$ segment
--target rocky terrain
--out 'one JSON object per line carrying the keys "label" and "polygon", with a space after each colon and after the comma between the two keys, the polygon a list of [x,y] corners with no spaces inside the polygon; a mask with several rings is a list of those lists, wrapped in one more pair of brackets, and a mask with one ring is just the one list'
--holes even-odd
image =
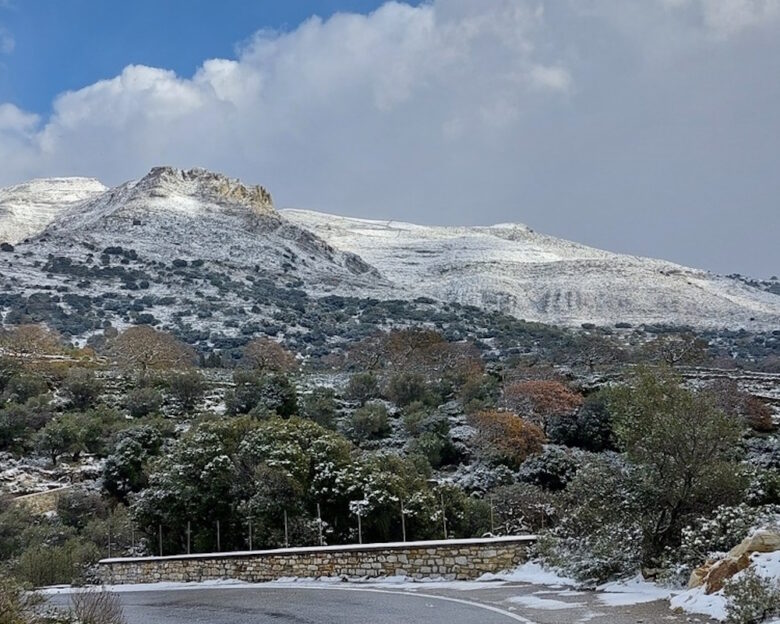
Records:
{"label": "rocky terrain", "polygon": [[0,189],[0,243],[16,244],[26,238],[38,234],[62,212],[79,203],[97,196],[107,190],[103,184],[91,178],[77,178],[55,178],[34,180],[11,187]]}
{"label": "rocky terrain", "polygon": [[[311,334],[327,309],[344,308],[344,302],[327,297],[339,297],[361,302],[339,322],[361,323],[366,309],[380,305],[408,308],[401,316],[408,319],[420,302],[438,311],[454,305],[550,324],[574,326],[593,324],[602,326],[651,324],[770,331],[780,327],[780,296],[741,277],[724,277],[662,261],[610,253],[536,233],[526,226],[513,224],[484,227],[428,227],[402,223],[361,220],[297,210],[276,211],[267,190],[199,169],[184,171],[160,166],[139,180],[108,190],[95,180],[72,178],[39,180],[0,191],[0,313],[5,322],[47,322],[65,334],[84,340],[106,327],[146,323],[173,330],[194,343],[241,337],[241,331],[275,333],[274,326],[282,325],[291,333]],[[301,322],[306,313],[316,317]]]}

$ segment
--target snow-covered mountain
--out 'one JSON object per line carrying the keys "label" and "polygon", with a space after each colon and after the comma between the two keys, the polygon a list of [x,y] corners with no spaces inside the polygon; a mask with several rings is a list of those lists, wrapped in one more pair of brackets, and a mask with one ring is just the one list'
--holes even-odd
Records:
{"label": "snow-covered mountain", "polygon": [[[276,211],[267,190],[199,169],[186,171],[160,166],[142,178],[108,190],[95,181],[80,179],[41,180],[0,191],[0,240],[16,243],[14,248],[0,253],[0,318],[6,322],[49,322],[72,336],[90,335],[111,324],[152,323],[211,344],[256,333],[299,332],[323,347],[343,330],[359,335],[368,326],[391,318],[392,301],[458,303],[504,312],[523,319],[568,325],[587,323],[612,325],[618,322],[758,329],[780,328],[780,297],[736,280],[662,261],[615,254],[539,234],[520,224],[485,227],[432,227],[348,218],[297,210]],[[340,312],[346,301],[366,301],[348,313]]]}
{"label": "snow-covered mountain", "polygon": [[61,178],[37,179],[15,186],[0,189],[0,243],[4,242],[14,244],[28,237],[39,233],[63,211],[72,206],[107,191],[106,187],[96,179],[71,177]]}
{"label": "snow-covered mountain", "polygon": [[425,296],[498,310],[529,320],[570,326],[588,322],[608,326],[618,322],[730,327],[771,326],[780,327],[780,297],[752,287],[740,281],[664,261],[608,252],[537,233],[522,224],[502,224],[485,227],[429,227],[400,222],[357,219],[300,210],[283,210],[284,217],[313,232],[337,248],[355,253],[377,268],[410,297]]}

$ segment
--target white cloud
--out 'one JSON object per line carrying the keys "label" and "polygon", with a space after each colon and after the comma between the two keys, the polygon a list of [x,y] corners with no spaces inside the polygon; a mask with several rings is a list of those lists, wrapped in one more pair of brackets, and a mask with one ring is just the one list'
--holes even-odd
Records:
{"label": "white cloud", "polygon": [[0,132],[28,133],[34,129],[39,122],[39,117],[34,114],[28,113],[9,103],[0,104]]}
{"label": "white cloud", "polygon": [[[207,60],[190,80],[166,70],[141,66],[128,66],[120,75],[62,95],[54,102],[53,113],[39,133],[30,137],[28,150],[43,170],[52,171],[64,162],[114,181],[160,160],[195,161],[230,169],[239,157],[247,170],[281,159],[299,159],[288,147],[305,145],[326,152],[337,149],[333,135],[362,144],[372,135],[388,130],[415,139],[418,125],[439,138],[477,132],[511,125],[525,110],[536,105],[542,92],[552,96],[569,91],[573,79],[561,63],[550,64],[538,53],[533,40],[543,28],[543,13],[532,3],[500,0],[487,5],[479,0],[441,0],[417,7],[390,1],[370,15],[338,14],[326,21],[312,17],[290,33],[260,32],[241,50],[236,60],[217,59]],[[388,128],[412,116],[407,128]]]}
{"label": "white cloud", "polygon": [[[91,175],[111,184],[142,175],[153,165],[204,166],[267,185],[279,203],[352,214],[433,222],[527,221],[539,229],[608,247],[648,253],[704,264],[681,253],[663,251],[673,243],[655,234],[647,216],[668,206],[694,212],[733,201],[744,207],[775,206],[777,189],[760,173],[780,156],[770,137],[780,132],[778,87],[761,76],[775,75],[780,37],[747,37],[760,30],[777,33],[779,0],[617,0],[435,0],[417,7],[390,1],[370,15],[338,14],[327,20],[312,18],[288,33],[260,31],[231,59],[209,59],[188,79],[163,68],[128,66],[117,76],[58,96],[46,120],[6,104],[0,108],[0,185],[40,175]],[[735,180],[732,173],[749,161],[751,174]],[[735,222],[720,214],[724,231],[733,232]],[[692,216],[676,233],[694,232]]]}

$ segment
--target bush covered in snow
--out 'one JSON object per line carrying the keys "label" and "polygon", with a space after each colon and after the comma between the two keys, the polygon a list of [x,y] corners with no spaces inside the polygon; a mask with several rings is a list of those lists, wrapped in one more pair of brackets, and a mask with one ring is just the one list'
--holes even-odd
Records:
{"label": "bush covered in snow", "polygon": [[780,615],[780,580],[763,577],[750,568],[725,583],[723,593],[727,600],[727,621],[731,624],[758,624],[767,620],[771,617]]}

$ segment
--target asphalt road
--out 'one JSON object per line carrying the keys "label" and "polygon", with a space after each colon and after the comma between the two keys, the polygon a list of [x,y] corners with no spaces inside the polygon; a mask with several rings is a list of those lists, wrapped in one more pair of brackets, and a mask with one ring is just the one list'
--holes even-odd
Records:
{"label": "asphalt road", "polygon": [[[376,590],[308,589],[268,588],[254,589],[207,589],[120,593],[127,624],[401,624],[423,622],[433,624],[506,624],[528,621],[512,614],[502,614],[485,605],[466,604],[462,599],[428,598],[418,594],[394,593]],[[56,605],[69,605],[69,595],[52,596],[50,603]]]}
{"label": "asphalt road", "polygon": [[[673,624],[713,622],[705,617],[671,613],[666,600],[620,606],[610,606],[600,601],[597,594],[522,584],[488,584],[482,587],[464,585],[465,590],[448,587],[422,586],[418,589],[342,586],[294,587],[269,584],[235,588],[213,588],[163,589],[152,591],[119,591],[128,624],[507,624],[519,622],[526,624]],[[50,595],[51,605],[66,607],[71,603],[69,594]]]}

